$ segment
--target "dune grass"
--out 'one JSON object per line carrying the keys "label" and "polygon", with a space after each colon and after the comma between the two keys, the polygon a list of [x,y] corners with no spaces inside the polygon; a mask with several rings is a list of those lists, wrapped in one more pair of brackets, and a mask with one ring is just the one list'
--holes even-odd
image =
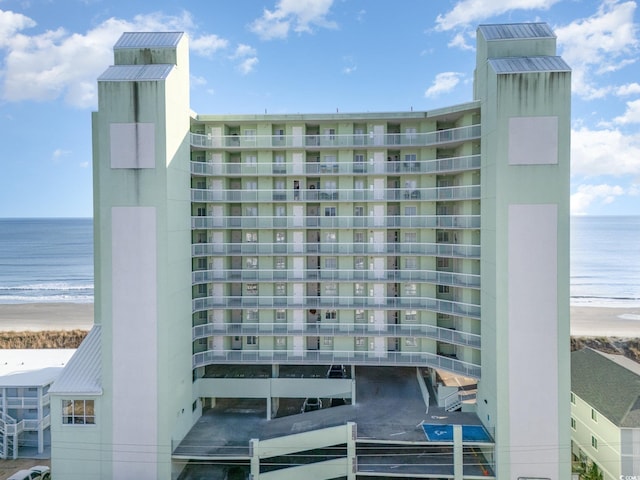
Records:
{"label": "dune grass", "polygon": [[77,348],[86,336],[89,331],[81,330],[58,331],[37,331],[7,332],[0,332],[0,349],[72,349]]}

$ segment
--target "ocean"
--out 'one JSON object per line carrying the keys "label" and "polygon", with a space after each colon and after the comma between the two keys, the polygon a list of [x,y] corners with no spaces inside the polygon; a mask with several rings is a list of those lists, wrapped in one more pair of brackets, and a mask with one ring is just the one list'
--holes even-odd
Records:
{"label": "ocean", "polygon": [[[69,302],[76,303],[93,303],[93,244],[92,219],[0,219],[0,304]],[[571,304],[583,306],[640,307],[640,216],[585,216],[571,218]]]}
{"label": "ocean", "polygon": [[93,252],[93,219],[42,219],[30,218],[28,219],[0,219],[0,304],[37,303],[92,303],[94,299]]}

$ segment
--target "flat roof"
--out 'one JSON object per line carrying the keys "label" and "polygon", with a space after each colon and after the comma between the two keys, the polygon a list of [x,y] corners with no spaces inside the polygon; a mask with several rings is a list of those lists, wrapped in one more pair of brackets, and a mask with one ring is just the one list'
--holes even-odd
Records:
{"label": "flat roof", "polygon": [[76,349],[7,349],[0,351],[0,387],[30,387],[47,385],[53,382],[61,373],[63,369],[68,363]]}

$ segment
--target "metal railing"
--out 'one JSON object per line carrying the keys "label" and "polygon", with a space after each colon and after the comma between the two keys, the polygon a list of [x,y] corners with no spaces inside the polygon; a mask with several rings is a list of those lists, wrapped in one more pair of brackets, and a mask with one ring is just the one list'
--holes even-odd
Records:
{"label": "metal railing", "polygon": [[367,365],[396,366],[412,366],[431,367],[448,371],[472,378],[480,378],[481,369],[479,365],[427,352],[368,351],[304,350],[299,351],[269,350],[255,349],[257,350],[211,350],[194,354],[192,358],[192,367],[195,368],[213,364],[315,364],[325,365],[330,364]]}
{"label": "metal railing", "polygon": [[310,161],[295,163],[278,163],[274,162],[264,163],[243,163],[197,160],[192,161],[190,169],[192,176],[242,176],[305,175],[349,175],[372,174],[437,174],[459,172],[481,169],[481,155],[464,156],[425,160],[408,161],[394,160],[376,163],[360,161],[330,163],[317,161]]}
{"label": "metal railing", "polygon": [[372,323],[331,323],[322,321],[307,323],[276,323],[272,322],[210,323],[196,326],[192,328],[193,340],[214,336],[333,336],[366,337],[378,336],[389,337],[425,337],[448,343],[476,348],[480,348],[482,339],[480,335],[424,324],[384,324],[380,325]]}
{"label": "metal railing", "polygon": [[192,299],[192,313],[213,309],[242,308],[254,308],[281,309],[285,308],[304,309],[362,309],[385,310],[416,310],[420,309],[472,318],[480,318],[481,305],[424,297],[385,297],[343,296],[269,296],[265,295],[247,296],[238,296],[217,295]]}
{"label": "metal railing", "polygon": [[469,185],[468,186],[415,188],[387,188],[379,190],[371,189],[301,189],[297,190],[271,189],[248,190],[230,189],[215,190],[211,189],[191,189],[191,201],[196,203],[237,202],[253,203],[262,202],[288,202],[305,201],[322,202],[335,201],[358,202],[381,201],[413,201],[417,200],[430,201],[451,201],[480,199],[480,185]]}
{"label": "metal railing", "polygon": [[481,275],[430,270],[414,269],[389,270],[339,269],[316,268],[312,269],[266,269],[262,268],[250,269],[223,269],[192,271],[192,284],[199,284],[213,282],[258,282],[307,281],[311,280],[322,281],[340,281],[355,282],[359,281],[374,282],[417,282],[438,284],[466,288],[479,288]]}
{"label": "metal railing", "polygon": [[230,228],[255,229],[297,228],[423,228],[458,229],[480,229],[480,215],[392,215],[370,216],[261,216],[192,216],[192,229],[207,229]]}
{"label": "metal railing", "polygon": [[329,255],[387,254],[394,255],[423,255],[475,259],[480,259],[480,245],[475,245],[440,243],[381,242],[359,243],[328,242],[278,243],[249,242],[245,243],[196,243],[192,245],[192,257],[239,255],[300,255],[312,254]]}
{"label": "metal railing", "polygon": [[195,148],[222,149],[298,148],[357,148],[372,147],[376,148],[393,147],[421,147],[459,142],[480,138],[481,132],[481,125],[474,125],[421,133],[393,133],[339,134],[283,135],[219,135],[190,133],[190,145]]}

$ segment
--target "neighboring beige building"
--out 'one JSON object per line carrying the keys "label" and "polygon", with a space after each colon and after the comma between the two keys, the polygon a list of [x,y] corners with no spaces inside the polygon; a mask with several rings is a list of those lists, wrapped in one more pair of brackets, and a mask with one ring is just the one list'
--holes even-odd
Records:
{"label": "neighboring beige building", "polygon": [[571,353],[571,422],[572,452],[574,461],[579,462],[591,461],[596,464],[603,473],[603,480],[618,480],[622,478],[638,478],[632,476],[640,474],[640,364],[620,355],[607,354],[588,348]]}

